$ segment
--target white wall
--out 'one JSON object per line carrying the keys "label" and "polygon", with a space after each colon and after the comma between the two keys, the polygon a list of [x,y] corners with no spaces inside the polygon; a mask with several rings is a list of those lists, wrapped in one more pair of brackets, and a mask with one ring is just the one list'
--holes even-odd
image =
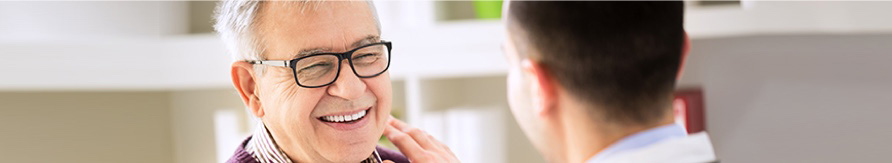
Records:
{"label": "white wall", "polygon": [[236,121],[228,124],[238,124],[233,126],[222,126],[241,133],[247,133],[249,127],[246,113],[236,92],[230,88],[166,91],[44,91],[0,92],[0,157],[6,162],[33,162],[37,163],[66,162],[142,162],[209,163],[226,161],[216,158],[220,154],[230,157],[236,146],[248,135],[240,134],[231,135],[235,140],[224,140],[225,147],[220,147],[217,141],[219,135],[215,135],[214,114],[219,111],[228,111],[235,114]]}
{"label": "white wall", "polygon": [[[231,88],[225,88],[221,89],[205,89],[191,90],[171,91],[170,96],[170,105],[173,145],[174,163],[203,163],[222,162],[227,161],[218,159],[218,154],[217,135],[215,135],[215,113],[219,111],[229,111],[236,114],[237,121],[233,123],[242,125],[232,126],[236,130],[244,133],[248,133],[249,129],[247,117],[244,105],[235,90]],[[238,137],[237,140],[224,140],[229,142],[224,143],[233,143],[228,147],[220,147],[220,151],[225,151],[221,154],[229,158],[235,150],[235,146],[230,146],[239,144],[248,135],[227,135]]]}
{"label": "white wall", "polygon": [[106,162],[150,163],[172,162],[170,112],[167,108],[168,104],[168,94],[164,92],[150,91],[148,92],[0,92],[0,144],[0,162],[55,163],[60,162],[83,163]]}
{"label": "white wall", "polygon": [[892,134],[891,124],[892,106],[892,46],[892,34],[876,34],[869,35],[758,36],[694,40],[689,66],[681,84],[692,85],[702,84],[705,92],[708,130],[711,134],[717,153],[723,162],[888,162],[892,159],[885,154],[892,153],[892,141],[887,140]]}

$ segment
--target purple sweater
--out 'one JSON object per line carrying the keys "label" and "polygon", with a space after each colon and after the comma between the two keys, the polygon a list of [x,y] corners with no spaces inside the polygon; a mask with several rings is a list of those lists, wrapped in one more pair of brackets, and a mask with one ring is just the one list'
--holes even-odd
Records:
{"label": "purple sweater", "polygon": [[[234,154],[226,163],[259,163],[252,156],[251,154],[244,149],[247,143],[252,137],[249,137],[239,145]],[[380,147],[376,147],[376,151],[377,151],[382,160],[390,160],[396,163],[409,163],[408,159],[405,156],[398,152]]]}

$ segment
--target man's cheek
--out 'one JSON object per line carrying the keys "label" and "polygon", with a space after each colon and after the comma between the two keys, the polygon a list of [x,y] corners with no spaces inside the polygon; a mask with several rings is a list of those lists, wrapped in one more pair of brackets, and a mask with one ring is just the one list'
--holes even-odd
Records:
{"label": "man's cheek", "polygon": [[518,78],[519,78],[517,73],[515,71],[511,70],[510,70],[508,76],[507,74],[507,78],[506,83],[508,88],[507,88],[509,99],[510,100],[511,100],[517,96],[516,93],[520,93],[518,91],[519,87]]}
{"label": "man's cheek", "polygon": [[517,112],[521,112],[525,111],[521,108],[525,108],[527,104],[523,102],[527,101],[525,97],[529,94],[526,91],[525,86],[519,71],[512,70],[509,73],[507,81],[508,88],[507,89],[509,105],[513,111]]}
{"label": "man's cheek", "polygon": [[[308,89],[298,88],[291,91],[286,91],[282,93],[282,97],[279,102],[286,105],[281,106],[282,112],[287,116],[283,118],[289,119],[292,121],[304,121],[308,119],[313,119],[312,114],[316,107],[319,103],[325,92],[325,88],[318,88]],[[308,117],[306,118],[297,118],[299,117]]]}
{"label": "man's cheek", "polygon": [[366,79],[366,82],[370,87],[380,89],[378,90],[383,90],[386,88],[390,88],[391,86],[391,82],[389,74],[389,72],[386,72],[374,78],[370,78]]}
{"label": "man's cheek", "polygon": [[376,98],[375,104],[377,115],[377,120],[378,132],[383,132],[387,117],[389,117],[392,105],[392,100],[391,102],[392,94],[392,87],[390,79],[388,73],[385,73],[377,77],[364,80],[372,94]]}
{"label": "man's cheek", "polygon": [[365,79],[364,81],[367,86],[367,87],[376,97],[379,103],[383,101],[387,101],[390,100],[392,92],[392,88],[390,79],[386,72],[383,74],[374,78]]}

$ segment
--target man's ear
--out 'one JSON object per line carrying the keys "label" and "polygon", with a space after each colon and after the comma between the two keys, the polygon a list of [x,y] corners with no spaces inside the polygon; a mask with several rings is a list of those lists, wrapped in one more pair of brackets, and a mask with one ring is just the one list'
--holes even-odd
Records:
{"label": "man's ear", "polygon": [[256,93],[256,83],[254,79],[255,75],[254,74],[253,64],[246,62],[241,61],[237,62],[234,62],[231,67],[231,74],[233,83],[236,89],[239,93],[244,102],[250,109],[253,114],[257,117],[262,117],[264,113],[260,103],[259,98]]}
{"label": "man's ear", "polygon": [[685,66],[686,60],[690,51],[690,46],[691,48],[689,37],[685,31],[684,36],[684,43],[683,41],[681,56],[678,70],[676,78],[676,80],[679,80],[681,76]]}
{"label": "man's ear", "polygon": [[543,116],[556,113],[557,109],[558,96],[557,91],[558,86],[556,84],[552,74],[550,74],[542,64],[529,59],[523,59],[521,62],[521,70],[529,81],[530,91],[534,105],[534,109],[538,115]]}

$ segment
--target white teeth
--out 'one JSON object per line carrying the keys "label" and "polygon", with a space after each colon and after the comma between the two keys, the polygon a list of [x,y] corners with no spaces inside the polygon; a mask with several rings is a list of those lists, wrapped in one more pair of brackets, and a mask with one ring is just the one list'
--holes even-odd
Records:
{"label": "white teeth", "polygon": [[326,121],[335,122],[345,122],[354,121],[363,117],[366,115],[366,110],[362,110],[364,111],[361,111],[351,115],[347,115],[329,116],[323,116],[322,119]]}

